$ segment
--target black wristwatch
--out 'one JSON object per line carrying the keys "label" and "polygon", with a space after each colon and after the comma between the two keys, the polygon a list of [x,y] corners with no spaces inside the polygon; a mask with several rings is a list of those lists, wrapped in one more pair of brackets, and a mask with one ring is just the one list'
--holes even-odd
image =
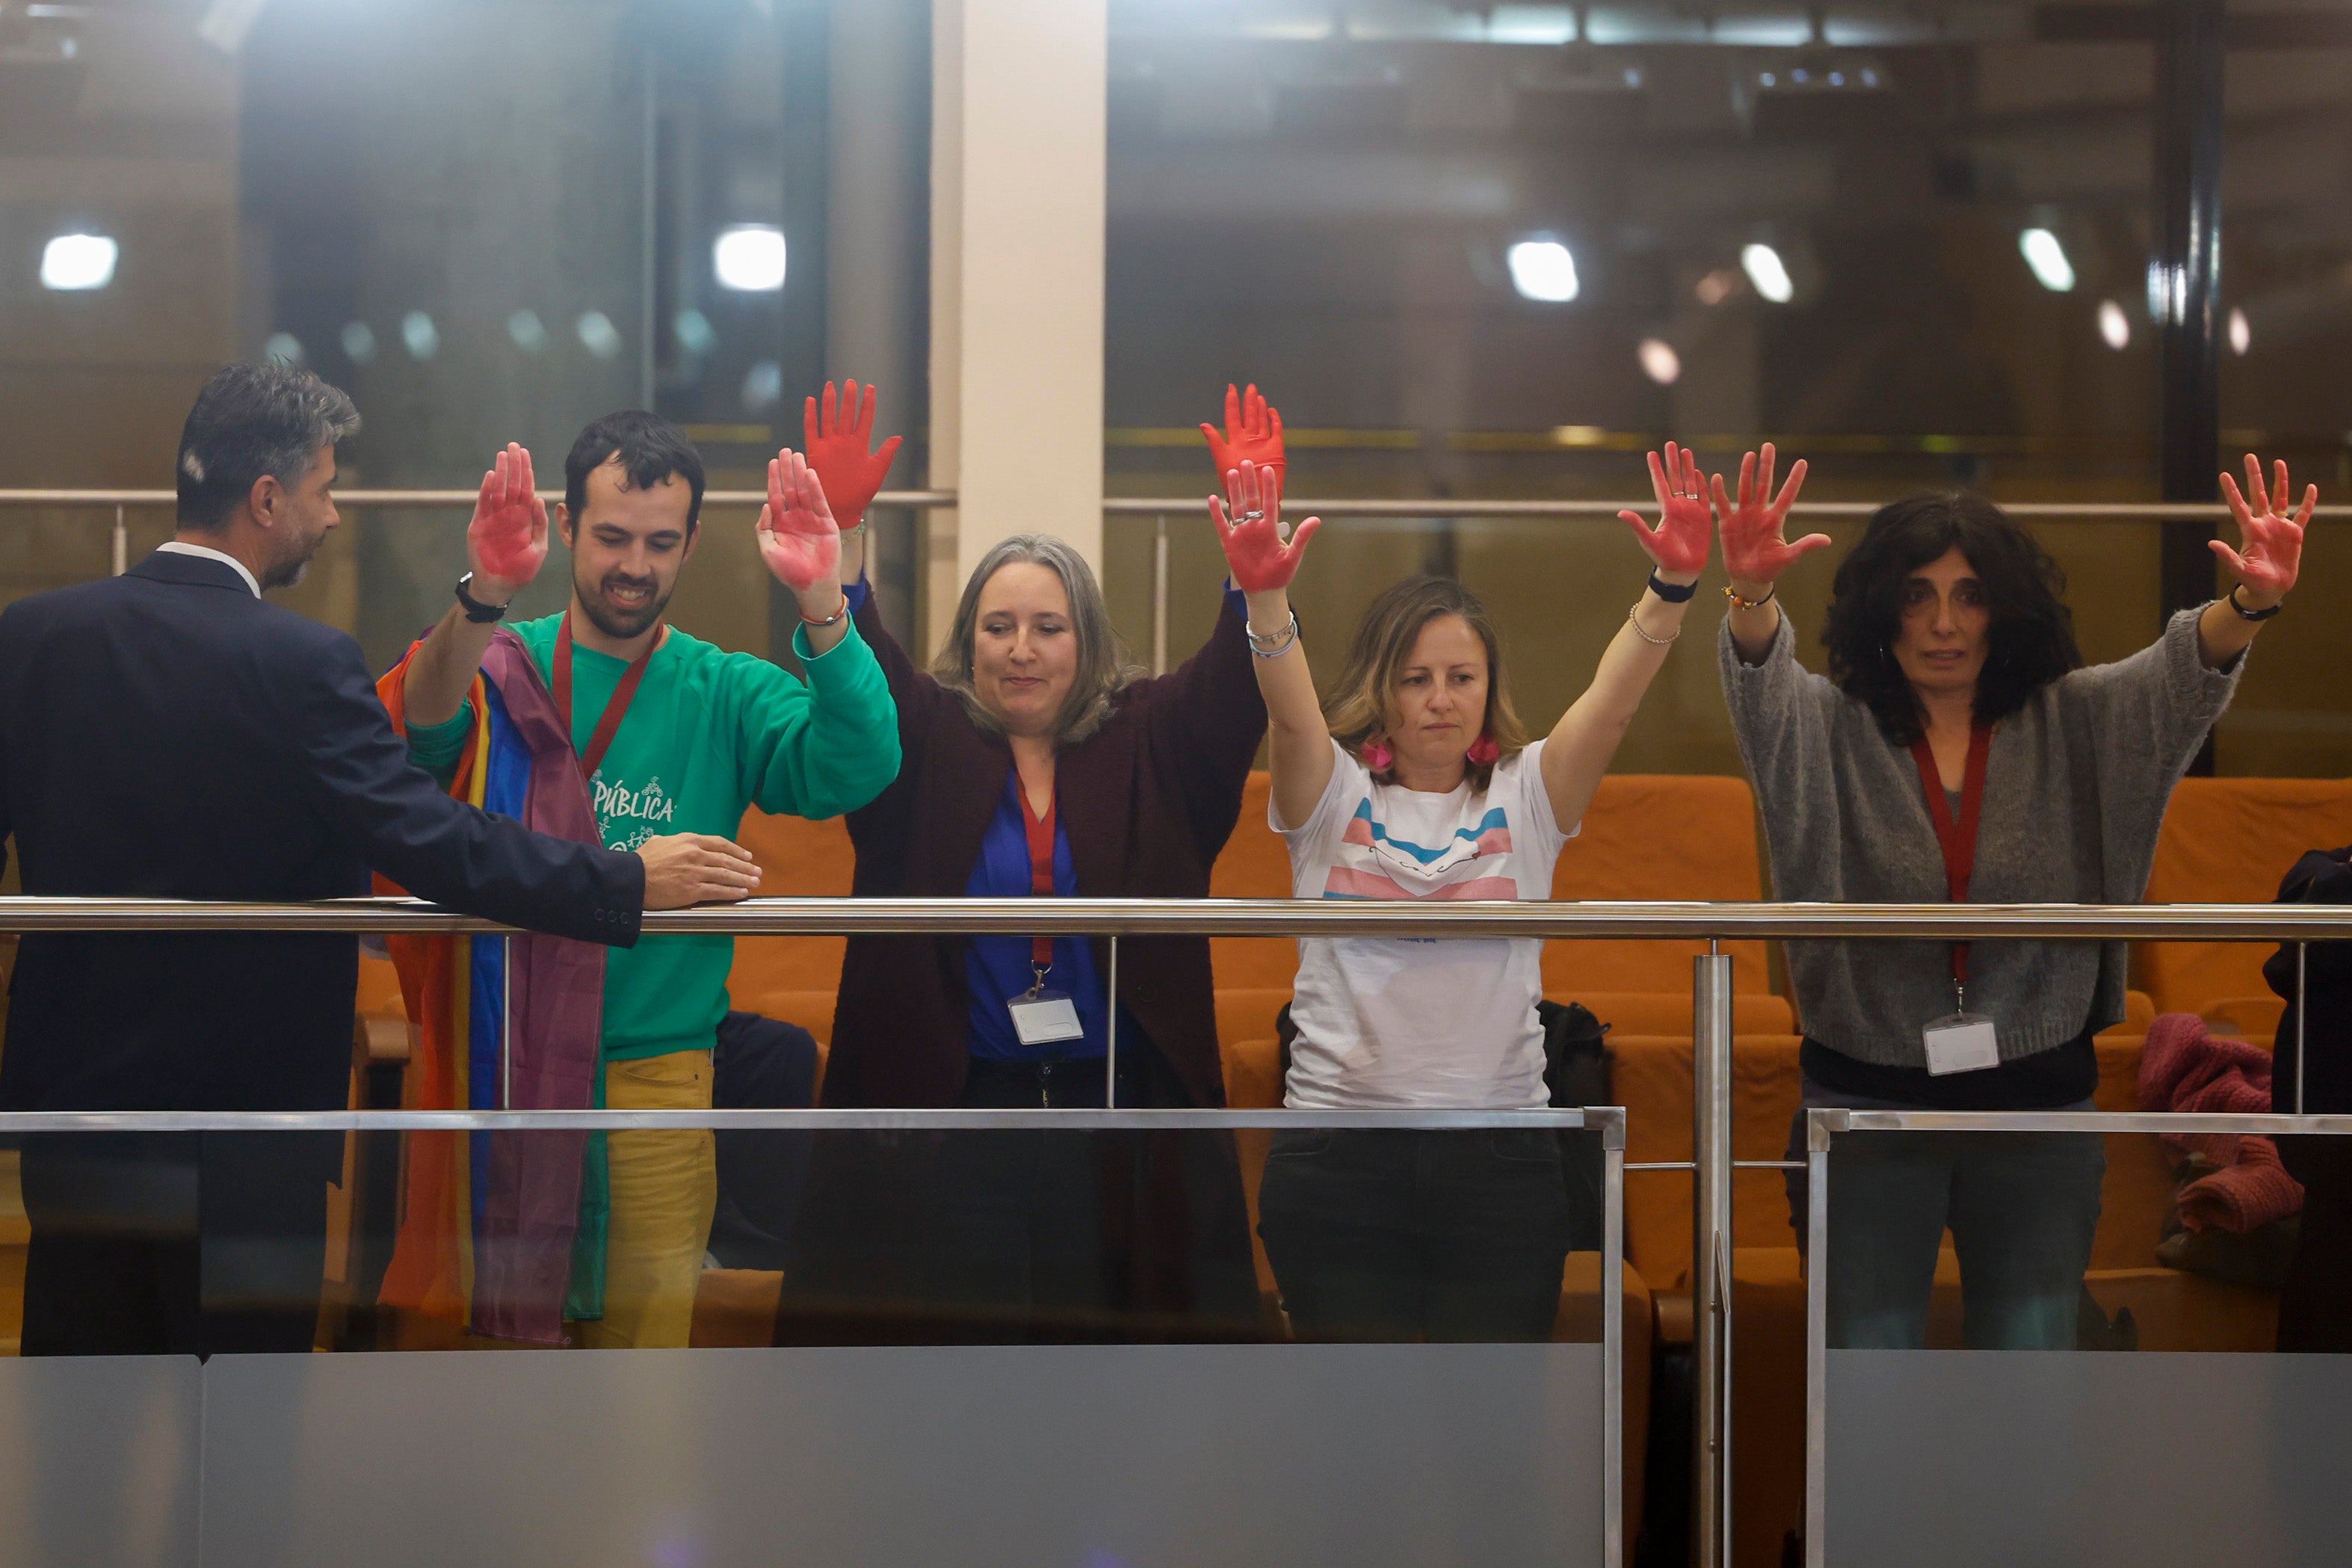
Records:
{"label": "black wristwatch", "polygon": [[509,606],[504,605],[486,605],[473,598],[468,591],[468,584],[474,580],[474,574],[468,571],[456,584],[456,596],[468,621],[477,624],[489,624],[503,620]]}

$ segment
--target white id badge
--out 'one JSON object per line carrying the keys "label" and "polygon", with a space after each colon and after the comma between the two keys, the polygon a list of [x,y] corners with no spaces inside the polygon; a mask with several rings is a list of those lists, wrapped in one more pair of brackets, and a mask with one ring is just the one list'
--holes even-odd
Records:
{"label": "white id badge", "polygon": [[1958,1012],[1928,1024],[1922,1031],[1930,1075],[1940,1076],[1992,1068],[2000,1065],[1996,1028],[1991,1018]]}
{"label": "white id badge", "polygon": [[1033,1047],[1081,1038],[1084,1032],[1072,998],[1066,994],[1040,989],[1011,1001],[1007,1005],[1020,1045]]}

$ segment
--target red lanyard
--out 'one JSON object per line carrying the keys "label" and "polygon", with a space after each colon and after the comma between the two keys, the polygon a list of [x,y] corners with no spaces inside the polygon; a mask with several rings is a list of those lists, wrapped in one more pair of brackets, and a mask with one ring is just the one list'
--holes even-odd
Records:
{"label": "red lanyard", "polygon": [[[663,639],[663,629],[657,626],[648,645],[622,675],[579,762],[584,777],[592,780],[610,747],[645,676],[651,656]],[[554,658],[553,696],[567,739],[572,737],[572,639],[570,628],[570,613],[567,608],[560,626]]]}
{"label": "red lanyard", "polygon": [[[1992,731],[1989,724],[1974,725],[1965,769],[1958,817],[1955,821],[1931,747],[1924,736],[1911,747],[1923,784],[1947,869],[1948,897],[1953,903],[1968,902],[1976,856],[1981,809]],[[1957,989],[1967,980],[1968,943],[1962,942],[1952,947],[1952,973]]]}
{"label": "red lanyard", "polygon": [[[1050,800],[1042,819],[1032,809],[1028,793],[1016,770],[1013,784],[1021,803],[1032,869],[1032,895],[1042,897],[1054,896],[1054,861],[1058,792]],[[1033,963],[1040,982],[1052,964],[1053,946],[1051,938],[1042,934],[1033,938]]]}

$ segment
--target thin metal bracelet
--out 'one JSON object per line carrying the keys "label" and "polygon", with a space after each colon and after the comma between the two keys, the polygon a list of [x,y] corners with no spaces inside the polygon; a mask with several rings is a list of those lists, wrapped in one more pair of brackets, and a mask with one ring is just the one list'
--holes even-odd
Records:
{"label": "thin metal bracelet", "polygon": [[[1261,634],[1244,623],[1244,633],[1253,655],[1264,658],[1277,658],[1287,651],[1297,640],[1299,634],[1299,622],[1295,609],[1291,613],[1287,629],[1271,634]],[[1273,646],[1261,646],[1269,641]]]}
{"label": "thin metal bracelet", "polygon": [[1627,616],[1628,623],[1641,639],[1653,646],[1666,647],[1678,640],[1682,630],[1678,627],[1674,635],[1663,639],[1653,637],[1643,628],[1638,620],[1638,603],[1629,610]]}

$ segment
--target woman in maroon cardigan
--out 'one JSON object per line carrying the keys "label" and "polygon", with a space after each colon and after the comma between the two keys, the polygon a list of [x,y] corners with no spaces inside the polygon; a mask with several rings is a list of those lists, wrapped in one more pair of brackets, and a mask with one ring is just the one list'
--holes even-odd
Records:
{"label": "woman in maroon cardigan", "polygon": [[[850,819],[858,897],[1071,896],[1204,898],[1266,722],[1235,593],[1202,650],[1175,672],[1153,679],[1121,665],[1099,589],[1083,558],[1061,541],[1031,533],[992,548],[965,588],[946,647],[928,673],[886,631],[869,594],[853,593],[858,626],[889,678],[905,758],[896,783]],[[1236,1157],[1226,1134],[990,1131],[906,1137],[843,1134],[821,1141],[795,1237],[781,1331],[788,1339],[865,1337],[882,1313],[919,1338],[1231,1334],[1255,1327],[1258,1308]],[[849,938],[823,1091],[834,1107],[1074,1108],[1106,1104],[1108,941],[910,934]],[[1224,1102],[1206,936],[1153,936],[1120,940],[1116,1050],[1118,1107],[1217,1107]],[[845,527],[844,580],[862,579],[862,518],[897,444],[868,455],[873,405],[851,384],[838,415],[830,385],[822,419],[811,399],[808,455]]]}

